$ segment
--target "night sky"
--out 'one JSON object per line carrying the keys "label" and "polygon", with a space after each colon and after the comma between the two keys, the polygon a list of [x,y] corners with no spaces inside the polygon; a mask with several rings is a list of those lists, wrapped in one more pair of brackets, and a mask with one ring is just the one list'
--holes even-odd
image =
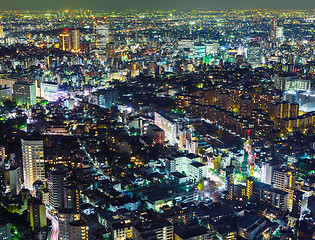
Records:
{"label": "night sky", "polygon": [[199,9],[210,10],[233,9],[257,9],[261,8],[266,9],[315,9],[315,0],[1,0],[1,10],[41,10],[50,9],[54,10],[59,9],[76,9],[81,8],[88,9],[103,10],[136,9],[177,9],[182,10]]}

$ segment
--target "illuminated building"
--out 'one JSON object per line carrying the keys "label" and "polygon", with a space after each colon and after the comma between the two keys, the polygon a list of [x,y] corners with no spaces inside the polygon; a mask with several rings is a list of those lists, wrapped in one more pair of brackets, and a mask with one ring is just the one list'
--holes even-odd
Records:
{"label": "illuminated building", "polygon": [[48,181],[49,199],[49,203],[50,207],[56,210],[64,208],[64,186],[66,182],[65,178],[65,174],[62,169],[56,168],[58,169],[53,169],[48,172]]}
{"label": "illuminated building", "polygon": [[177,140],[176,138],[177,136],[177,123],[173,120],[169,118],[164,115],[164,117],[162,114],[155,112],[155,124],[165,132],[165,137],[173,144],[178,141]]}
{"label": "illuminated building", "polygon": [[272,178],[272,183],[274,188],[279,189],[283,191],[287,191],[291,190],[295,188],[296,173],[295,169],[291,169],[285,168],[287,169],[278,169],[273,171]]}
{"label": "illuminated building", "polygon": [[80,220],[76,221],[74,221],[69,223],[69,240],[88,240],[89,238],[88,233],[89,229],[87,225],[84,221]]}
{"label": "illuminated building", "polygon": [[192,49],[194,44],[194,40],[192,39],[182,38],[184,39],[178,39],[178,43],[177,43],[179,51],[180,50],[186,50],[184,49],[188,50]]}
{"label": "illuminated building", "polygon": [[234,196],[234,166],[231,165],[226,167],[226,182],[225,180],[226,189],[227,193],[226,198],[230,200],[233,200]]}
{"label": "illuminated building", "polygon": [[206,55],[206,45],[202,44],[195,44],[194,46],[193,44],[193,49],[195,59],[196,58],[200,58],[198,59],[205,57]]}
{"label": "illuminated building", "polygon": [[267,185],[264,184],[260,189],[259,192],[260,196],[260,200],[265,202],[281,210],[281,211],[285,211],[289,209],[290,207],[290,194],[286,192],[279,189],[272,188],[271,186]]}
{"label": "illuminated building", "polygon": [[36,180],[40,180],[44,181],[45,179],[45,172],[44,153],[43,140],[33,139],[35,140],[29,139],[21,139],[22,151],[22,155],[24,183],[25,188],[31,191],[33,190],[33,184]]}
{"label": "illuminated building", "polygon": [[5,168],[4,164],[0,164],[0,194],[1,194],[5,193],[6,189],[6,185],[5,172]]}
{"label": "illuminated building", "polygon": [[31,84],[22,82],[18,82],[13,85],[13,98],[17,103],[19,105],[29,105],[31,106],[36,104],[36,88],[35,84]]}
{"label": "illuminated building", "polygon": [[2,23],[0,26],[0,39],[3,39],[4,37],[4,31]]}
{"label": "illuminated building", "polygon": [[80,216],[75,210],[71,209],[61,209],[63,210],[59,210],[57,216],[58,220],[59,230],[58,239],[61,240],[70,240],[70,227],[69,223],[74,221],[79,220]]}
{"label": "illuminated building", "polygon": [[10,222],[4,219],[0,218],[0,239],[5,240],[11,240],[11,235]]}
{"label": "illuminated building", "polygon": [[240,103],[239,114],[245,117],[251,117],[251,112],[252,106],[251,108],[252,102],[252,100],[250,96],[248,95],[242,95],[240,98]]}
{"label": "illuminated building", "polygon": [[75,52],[79,52],[81,50],[80,37],[80,32],[79,30],[75,28],[75,29],[71,31],[71,49]]}
{"label": "illuminated building", "polygon": [[105,49],[106,47],[107,42],[108,44],[110,33],[110,28],[104,20],[99,19],[95,19],[94,23],[95,41],[95,46],[100,49]]}
{"label": "illuminated building", "polygon": [[111,59],[112,58],[114,58],[115,54],[115,43],[113,42],[109,42],[106,46],[106,53],[107,57]]}
{"label": "illuminated building", "polygon": [[306,198],[304,193],[298,190],[295,190],[293,194],[293,202],[291,214],[292,216],[298,218],[296,219],[300,219],[301,218],[303,213],[306,209],[307,205],[307,198]]}
{"label": "illuminated building", "polygon": [[188,165],[188,171],[185,173],[194,181],[198,181],[202,178],[206,176],[207,168],[205,164],[198,162],[193,162]]}
{"label": "illuminated building", "polygon": [[47,82],[42,82],[41,81],[40,86],[41,97],[49,101],[56,101],[58,98],[57,93],[58,89],[58,85],[57,83]]}
{"label": "illuminated building", "polygon": [[218,99],[218,106],[222,107],[226,109],[228,109],[230,106],[230,92],[226,90],[222,90],[219,94]]}
{"label": "illuminated building", "polygon": [[280,167],[280,164],[276,162],[267,162],[262,164],[261,177],[261,182],[266,184],[271,185],[272,181],[273,172]]}
{"label": "illuminated building", "polygon": [[278,75],[280,74],[275,74],[272,78],[274,82],[274,87],[279,90],[284,91],[309,91],[311,86],[310,80],[301,79],[300,80],[296,74],[284,74]]}
{"label": "illuminated building", "polygon": [[73,209],[77,211],[78,213],[80,210],[80,193],[77,187],[73,185],[69,185],[64,187],[64,194],[65,208]]}
{"label": "illuminated building", "polygon": [[248,177],[246,181],[246,194],[248,200],[253,194],[254,177],[253,179],[253,177]]}
{"label": "illuminated building", "polygon": [[59,48],[63,51],[71,51],[71,38],[70,31],[68,29],[64,29],[62,33],[59,36]]}
{"label": "illuminated building", "polygon": [[41,229],[45,228],[47,226],[46,213],[46,208],[42,201],[36,198],[31,198],[28,202],[28,211],[29,221],[31,226],[33,230],[36,229],[40,230]]}
{"label": "illuminated building", "polygon": [[160,219],[162,220],[149,221],[143,222],[134,226],[133,231],[133,239],[142,239],[142,235],[147,234],[145,235],[150,236],[151,239],[162,240],[173,240],[173,224],[166,220]]}
{"label": "illuminated building", "polygon": [[283,27],[277,27],[276,30],[276,38],[279,42],[283,43],[281,42],[284,42],[285,38],[284,37],[284,32]]}
{"label": "illuminated building", "polygon": [[203,226],[195,226],[197,227],[184,228],[184,229],[180,231],[176,231],[174,235],[174,239],[177,240],[205,240],[209,239],[209,233],[207,228]]}
{"label": "illuminated building", "polygon": [[278,20],[274,19],[271,21],[270,32],[270,40],[272,41],[276,39],[277,35],[277,21]]}
{"label": "illuminated building", "polygon": [[21,188],[21,175],[20,168],[17,164],[16,166],[13,166],[8,170],[9,174],[9,183],[10,191],[13,196],[15,195],[19,195]]}
{"label": "illuminated building", "polygon": [[116,90],[112,90],[108,89],[107,90],[103,89],[99,90],[98,90],[97,94],[98,100],[98,105],[103,108],[110,108],[115,105],[117,104],[118,97],[118,93]]}
{"label": "illuminated building", "polygon": [[252,68],[256,68],[260,66],[261,62],[260,57],[261,59],[261,51],[260,44],[258,42],[254,41],[249,43],[247,59],[248,63],[251,64]]}

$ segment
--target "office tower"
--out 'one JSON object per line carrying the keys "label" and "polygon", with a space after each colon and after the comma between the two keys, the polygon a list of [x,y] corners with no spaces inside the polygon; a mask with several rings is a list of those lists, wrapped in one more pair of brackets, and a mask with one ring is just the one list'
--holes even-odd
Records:
{"label": "office tower", "polygon": [[69,223],[80,219],[78,218],[80,217],[75,210],[71,209],[61,209],[63,210],[59,210],[57,216],[58,220],[59,230],[58,239],[61,240],[69,240]]}
{"label": "office tower", "polygon": [[31,191],[33,190],[33,183],[37,180],[45,180],[45,174],[44,153],[43,140],[38,139],[34,138],[24,138],[26,139],[21,139],[22,151],[23,172],[24,178],[24,184],[25,188]]}
{"label": "office tower", "polygon": [[117,104],[118,96],[118,92],[115,90],[110,90],[100,89],[102,90],[98,90],[97,94],[98,100],[98,105],[103,108],[110,108],[115,105]]}
{"label": "office tower", "polygon": [[69,223],[69,240],[88,240],[88,231],[89,229],[87,225],[84,221],[80,220],[76,221],[74,221]]}
{"label": "office tower", "polygon": [[77,187],[73,185],[69,185],[64,187],[64,196],[65,208],[73,209],[77,211],[78,213],[80,210],[80,193]]}
{"label": "office tower", "polygon": [[299,220],[305,210],[307,206],[307,198],[304,197],[304,193],[298,190],[295,190],[293,194],[293,202],[291,214],[292,216],[298,218]]}
{"label": "office tower", "polygon": [[35,84],[32,84],[24,82],[18,82],[13,84],[13,98],[17,103],[19,105],[31,105],[31,106],[36,104],[36,88]]}
{"label": "office tower", "polygon": [[106,49],[106,55],[109,59],[114,58],[115,54],[115,46],[114,42],[109,42],[108,44],[107,42]]}
{"label": "office tower", "polygon": [[43,205],[42,201],[36,198],[32,198],[28,200],[28,215],[30,224],[33,230],[35,229],[40,230],[46,227],[47,227],[46,213],[46,209],[44,203]]}
{"label": "office tower", "polygon": [[253,194],[254,177],[253,179],[253,177],[248,177],[246,181],[246,194],[248,200]]}
{"label": "office tower", "polygon": [[261,177],[261,182],[266,184],[271,185],[272,181],[272,176],[274,171],[280,167],[280,164],[277,162],[267,162],[262,164]]}
{"label": "office tower", "polygon": [[283,43],[285,39],[284,36],[284,31],[283,27],[277,27],[276,30],[276,40],[282,43]]}
{"label": "office tower", "polygon": [[38,180],[34,182],[33,186],[33,190],[35,198],[37,198],[41,200],[42,200],[42,197],[44,189],[44,185],[42,181]]}
{"label": "office tower", "polygon": [[272,41],[276,39],[277,35],[277,21],[278,20],[274,19],[272,21],[271,19],[270,32],[270,40]]}
{"label": "office tower", "polygon": [[15,195],[19,195],[21,188],[21,171],[19,166],[17,165],[13,165],[15,166],[11,166],[8,171],[9,175],[9,183],[10,191],[13,196]]}
{"label": "office tower", "polygon": [[59,48],[63,51],[70,51],[71,49],[71,40],[70,31],[68,29],[64,29],[62,33],[59,36]]}
{"label": "office tower", "polygon": [[105,20],[95,18],[94,21],[95,42],[95,46],[100,49],[105,49],[106,45],[109,40],[110,31],[109,24],[108,26]]}
{"label": "office tower", "polygon": [[74,52],[79,52],[81,50],[80,37],[80,32],[79,30],[75,28],[76,29],[72,30],[71,35],[71,47]]}
{"label": "office tower", "polygon": [[10,226],[10,222],[0,216],[0,239],[3,240],[11,240],[11,233]]}
{"label": "office tower", "polygon": [[0,39],[3,39],[4,37],[4,29],[2,23],[0,26]]}
{"label": "office tower", "polygon": [[234,194],[234,166],[231,165],[226,167],[226,189],[227,193],[226,198],[230,200],[233,200]]}
{"label": "office tower", "polygon": [[256,68],[260,66],[261,60],[261,53],[260,44],[258,42],[254,41],[253,41],[249,43],[247,59],[248,63],[253,67],[251,68]]}
{"label": "office tower", "polygon": [[51,169],[48,173],[48,180],[49,200],[49,206],[56,210],[65,208],[64,207],[64,187],[66,183],[65,174],[65,173],[62,169],[58,168],[54,169]]}

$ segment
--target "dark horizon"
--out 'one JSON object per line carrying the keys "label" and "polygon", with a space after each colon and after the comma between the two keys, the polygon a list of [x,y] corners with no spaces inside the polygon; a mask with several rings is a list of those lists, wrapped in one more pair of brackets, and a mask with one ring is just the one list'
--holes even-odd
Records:
{"label": "dark horizon", "polygon": [[38,0],[15,0],[2,3],[2,10],[48,10],[71,9],[81,9],[79,8],[95,10],[125,10],[129,9],[140,10],[244,10],[254,10],[258,9],[271,10],[314,10],[314,0],[303,0],[299,1],[293,0],[267,0],[263,1],[253,0],[224,0],[220,1],[208,0],[198,0],[194,1],[186,0],[173,0],[169,1],[163,0],[157,2],[155,1],[136,0],[132,1],[128,0],[117,0],[115,1],[111,0],[107,1],[99,0],[92,0],[88,1],[84,0],[79,0],[75,1],[71,0],[60,0],[43,2]]}

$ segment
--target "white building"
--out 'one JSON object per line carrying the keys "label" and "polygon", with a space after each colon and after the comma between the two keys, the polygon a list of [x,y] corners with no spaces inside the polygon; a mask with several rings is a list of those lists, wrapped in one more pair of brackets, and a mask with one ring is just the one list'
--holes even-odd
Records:
{"label": "white building", "polygon": [[31,192],[33,189],[33,183],[37,180],[45,181],[45,177],[44,153],[43,140],[40,140],[36,139],[32,140],[21,139],[22,151],[23,172],[24,174],[24,184],[25,188],[30,190]]}
{"label": "white building", "polygon": [[49,101],[56,101],[58,98],[57,91],[58,93],[58,85],[57,83],[47,82],[42,82],[40,85],[40,92],[41,92],[40,96],[45,99]]}

